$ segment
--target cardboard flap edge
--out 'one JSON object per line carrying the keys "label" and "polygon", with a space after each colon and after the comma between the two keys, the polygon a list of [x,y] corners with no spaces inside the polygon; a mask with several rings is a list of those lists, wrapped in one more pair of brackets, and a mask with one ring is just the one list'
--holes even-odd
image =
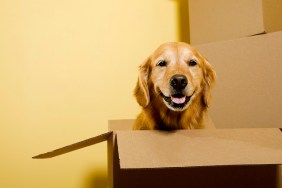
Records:
{"label": "cardboard flap edge", "polygon": [[55,157],[60,155],[74,151],[79,149],[93,145],[107,140],[113,133],[114,132],[110,131],[105,133],[79,142],[69,145],[56,149],[52,151],[47,152],[42,154],[37,155],[31,158],[36,159],[42,159]]}

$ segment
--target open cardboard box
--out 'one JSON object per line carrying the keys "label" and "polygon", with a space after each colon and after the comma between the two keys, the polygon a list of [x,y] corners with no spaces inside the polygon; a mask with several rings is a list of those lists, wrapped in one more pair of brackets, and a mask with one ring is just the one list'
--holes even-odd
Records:
{"label": "open cardboard box", "polygon": [[278,165],[282,163],[282,132],[279,128],[241,129],[187,130],[169,131],[136,131],[130,130],[134,120],[113,120],[108,122],[110,131],[104,134],[43,154],[39,155],[33,158],[49,158],[88,146],[104,141],[108,141],[108,160],[109,186],[114,188],[163,187],[247,187],[263,187],[272,188],[281,186]]}

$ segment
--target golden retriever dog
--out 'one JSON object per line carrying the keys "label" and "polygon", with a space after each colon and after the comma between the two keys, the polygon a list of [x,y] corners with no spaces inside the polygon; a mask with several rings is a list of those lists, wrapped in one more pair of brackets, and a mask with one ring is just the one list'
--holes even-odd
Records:
{"label": "golden retriever dog", "polygon": [[196,129],[208,127],[211,122],[207,113],[211,97],[211,89],[215,81],[215,72],[210,63],[188,44],[181,42],[173,42],[163,44],[152,53],[139,68],[139,74],[137,83],[134,92],[137,101],[142,108],[142,111],[136,119],[133,129],[138,130],[151,129],[165,130],[188,129]]}

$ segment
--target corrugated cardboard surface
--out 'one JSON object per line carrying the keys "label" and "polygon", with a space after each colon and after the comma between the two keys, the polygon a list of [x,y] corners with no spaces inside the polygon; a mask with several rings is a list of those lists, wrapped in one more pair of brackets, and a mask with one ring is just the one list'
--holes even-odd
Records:
{"label": "corrugated cardboard surface", "polygon": [[282,29],[282,0],[263,0],[263,15],[265,27],[265,31],[268,32],[281,31]]}
{"label": "corrugated cardboard surface", "polygon": [[[280,164],[282,159],[281,153],[282,137],[282,132],[278,129],[243,129],[221,130],[182,130],[173,132],[151,131],[125,131],[126,127],[131,127],[133,120],[108,121],[114,131],[120,129],[124,131],[115,131],[116,138],[108,143],[111,147],[109,158],[113,157],[112,165],[113,169],[109,169],[110,175],[110,187],[121,188],[127,188],[160,187],[164,188],[179,187],[185,187],[194,188],[198,187],[221,188],[239,188],[259,187],[276,188],[281,186],[281,174],[279,175],[279,169],[277,165],[268,165],[273,163]],[[111,146],[114,143],[115,147]],[[204,164],[208,166],[201,166]]]}
{"label": "corrugated cardboard surface", "polygon": [[190,43],[194,45],[239,38],[254,35],[265,32],[270,32],[282,30],[282,0],[227,0],[229,1],[221,0],[215,0],[211,1],[201,0],[190,0],[189,5],[190,38]]}
{"label": "corrugated cardboard surface", "polygon": [[277,184],[277,172],[276,174],[277,167],[273,165],[262,165],[257,166],[233,166],[223,167],[219,166],[213,167],[196,167],[188,169],[186,168],[176,168],[154,169],[143,169],[121,170],[116,184],[114,188],[180,188],[184,187],[191,188],[280,188],[279,184]]}
{"label": "corrugated cardboard surface", "polygon": [[133,128],[133,124],[134,126],[135,119],[122,119],[118,120],[109,120],[108,123],[108,130],[111,131],[115,131],[119,130],[117,131],[126,130],[132,130]]}
{"label": "corrugated cardboard surface", "polygon": [[213,98],[210,111],[213,121],[217,128],[264,127],[282,127],[282,102],[281,98],[282,88],[282,32],[275,32],[256,36],[239,39],[196,46],[194,47],[199,50],[201,54],[205,56],[214,67],[217,73],[217,82],[212,94]]}
{"label": "corrugated cardboard surface", "polygon": [[259,165],[282,164],[282,132],[278,129],[228,129],[224,130],[182,130],[174,132],[146,131],[116,131],[117,136],[120,165],[120,169],[136,169],[140,168],[145,169],[159,168],[196,167],[244,165]]}
{"label": "corrugated cardboard surface", "polygon": [[232,39],[241,37],[248,36],[259,33],[264,32],[263,17],[262,0],[219,0],[208,1],[204,0],[190,0],[189,3],[190,32],[190,43],[194,45],[218,41],[223,40]]}
{"label": "corrugated cardboard surface", "polygon": [[109,187],[112,188],[116,188],[120,187],[125,188],[125,186],[121,186],[120,184],[123,178],[122,177],[122,173],[120,169],[120,163],[119,159],[117,142],[116,133],[115,131],[120,130],[132,130],[133,125],[135,121],[134,119],[122,119],[120,120],[109,120],[108,123],[108,127],[109,131],[114,131],[112,136],[109,139],[107,143],[108,157],[108,171]]}

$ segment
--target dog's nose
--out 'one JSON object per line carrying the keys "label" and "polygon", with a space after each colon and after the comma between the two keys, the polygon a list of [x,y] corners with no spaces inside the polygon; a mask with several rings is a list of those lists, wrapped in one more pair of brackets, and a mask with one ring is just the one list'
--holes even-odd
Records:
{"label": "dog's nose", "polygon": [[187,79],[184,75],[176,74],[178,75],[174,75],[170,80],[170,84],[174,89],[180,91],[178,90],[182,90],[187,86],[188,82]]}

